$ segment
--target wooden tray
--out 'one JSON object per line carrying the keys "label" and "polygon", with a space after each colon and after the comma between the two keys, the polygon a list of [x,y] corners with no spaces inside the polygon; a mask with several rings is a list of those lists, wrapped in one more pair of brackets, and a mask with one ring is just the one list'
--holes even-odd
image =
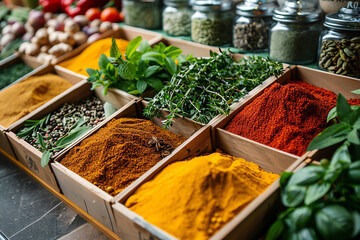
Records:
{"label": "wooden tray", "polygon": [[[142,118],[142,101],[137,102],[131,102],[116,112],[112,118],[108,118],[73,144],[65,151],[56,158],[54,163],[51,164],[61,189],[65,196],[71,200],[90,215],[96,219],[112,231],[116,233],[116,227],[112,209],[111,206],[115,198],[110,195],[90,182],[84,179],[61,164],[61,160],[68,152],[70,148],[80,144],[82,140],[93,134],[99,129],[103,127],[114,118],[128,117],[133,118]],[[197,125],[185,119],[181,120],[179,119],[169,130],[173,132],[188,137],[197,133],[195,132],[203,127],[201,125]],[[137,184],[144,177],[142,176],[119,194],[121,196],[127,193],[128,189]],[[152,169],[166,161],[174,154],[172,153],[155,165]],[[157,125],[160,125],[160,120],[156,118],[151,120]],[[185,145],[188,141],[188,140],[177,148],[178,149]]]}
{"label": "wooden tray", "polygon": [[57,191],[59,191],[56,181],[49,167],[42,168],[40,164],[42,153],[26,142],[15,135],[18,130],[24,126],[25,120],[32,119],[40,119],[56,109],[64,103],[64,101],[72,101],[69,99],[76,99],[81,97],[81,92],[77,89],[87,90],[87,95],[91,94],[90,89],[91,85],[89,84],[82,78],[77,77],[57,69],[50,65],[49,65],[39,70],[31,76],[40,75],[47,73],[54,73],[74,84],[75,85],[44,104],[29,114],[25,116],[11,125],[5,130],[5,134],[17,159],[53,188]]}
{"label": "wooden tray", "polygon": [[[139,215],[131,211],[123,205],[129,196],[135,192],[141,185],[150,180],[159,172],[171,163],[183,160],[191,156],[198,156],[204,153],[212,153],[215,149],[219,149],[233,156],[245,158],[247,160],[255,163],[267,171],[280,174],[284,171],[292,171],[304,160],[270,148],[267,148],[257,143],[245,140],[241,141],[222,129],[217,129],[214,131],[207,125],[195,135],[191,137],[185,146],[174,152],[173,156],[157,167],[152,169],[142,176],[136,184],[129,187],[120,195],[116,196],[116,201],[113,207],[118,234],[122,239],[176,239],[176,238],[148,222]],[[254,239],[268,226],[275,215],[273,215],[276,208],[279,191],[279,180],[277,180],[262,194],[255,199],[249,204],[229,222],[218,231],[211,239]],[[216,134],[212,139],[211,135],[212,133]]]}
{"label": "wooden tray", "polygon": [[[246,97],[238,102],[236,106],[233,107],[234,111],[233,111],[227,116],[223,115],[210,123],[214,128],[224,128],[245,106],[249,104],[264,92],[265,88],[270,86],[273,82],[277,82],[283,84],[293,80],[300,80],[308,83],[314,86],[329,90],[336,94],[341,93],[348,99],[353,98],[359,98],[359,96],[350,92],[354,90],[360,89],[360,80],[355,78],[347,77],[313,69],[305,67],[299,66],[294,66],[283,75],[274,81],[270,83],[270,82],[263,84],[264,87],[253,92],[253,94]],[[241,139],[245,139],[244,137],[234,134],[233,134],[235,138]],[[303,155],[305,158],[308,154],[308,152]],[[268,146],[258,143],[264,146],[268,147]],[[277,150],[284,153],[282,150]],[[287,153],[286,154],[292,155],[293,154]],[[296,157],[295,155],[292,156]]]}
{"label": "wooden tray", "polygon": [[[68,73],[63,72],[57,69],[52,66],[47,64],[43,64],[38,67],[28,74],[22,77],[2,90],[1,91],[13,85],[18,83],[31,76],[35,76],[42,75],[48,73],[53,73],[58,75],[66,79],[71,83],[75,85],[70,88],[56,97],[44,104],[37,109],[33,111],[35,113],[41,109],[57,99],[61,98],[63,96],[68,92],[75,88],[80,84],[84,84],[85,82],[83,78],[73,77]],[[30,113],[9,126],[7,127],[0,125],[0,148],[4,150],[6,153],[15,158],[18,157],[14,153],[12,148],[11,148],[5,133],[11,128],[15,126],[23,121],[29,117],[33,113]],[[37,66],[38,63],[29,61],[21,56],[21,59],[28,64],[35,64],[31,66]]]}

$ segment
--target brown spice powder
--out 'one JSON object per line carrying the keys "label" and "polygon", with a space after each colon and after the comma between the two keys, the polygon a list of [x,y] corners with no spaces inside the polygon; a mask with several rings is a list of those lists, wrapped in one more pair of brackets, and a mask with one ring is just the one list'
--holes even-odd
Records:
{"label": "brown spice powder", "polygon": [[156,146],[150,144],[154,137],[173,150],[186,140],[186,138],[159,127],[149,120],[132,118],[121,118],[112,120],[103,128],[83,141],[80,145],[75,147],[61,160],[61,164],[97,186],[111,195],[115,196],[138,178],[162,159],[161,150],[157,151]]}

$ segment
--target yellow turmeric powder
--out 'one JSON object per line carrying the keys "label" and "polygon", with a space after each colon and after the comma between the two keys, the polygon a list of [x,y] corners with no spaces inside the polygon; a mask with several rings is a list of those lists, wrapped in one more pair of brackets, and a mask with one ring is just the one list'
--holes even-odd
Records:
{"label": "yellow turmeric powder", "polygon": [[266,172],[254,163],[245,160],[220,153],[213,153],[205,156],[196,157],[190,160],[176,162],[168,166],[150,181],[141,186],[125,203],[126,206],[143,217],[149,222],[162,229],[175,237],[182,239],[202,240],[210,237],[226,223],[229,221],[249,203],[273,183],[280,175]]}
{"label": "yellow turmeric powder", "polygon": [[54,74],[49,73],[39,76],[33,76],[26,79],[7,88],[0,92],[0,124],[5,127],[7,127],[18,120],[26,115],[72,86],[72,84],[66,80]]}
{"label": "yellow turmeric powder", "polygon": [[[102,53],[109,57],[110,55],[110,50],[112,42],[112,38],[106,38],[97,41],[88,46],[83,52],[76,56],[59,64],[60,66],[77,73],[87,76],[86,68],[99,69],[98,64],[99,59]],[[120,51],[124,54],[127,46],[129,42],[125,40],[121,39],[115,39]]]}

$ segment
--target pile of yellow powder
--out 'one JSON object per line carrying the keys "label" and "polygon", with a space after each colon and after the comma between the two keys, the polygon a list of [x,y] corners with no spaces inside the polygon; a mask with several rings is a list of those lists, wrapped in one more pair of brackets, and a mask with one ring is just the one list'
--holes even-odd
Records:
{"label": "pile of yellow powder", "polygon": [[2,126],[7,127],[31,112],[48,101],[66,90],[72,86],[70,82],[54,74],[48,74],[37,76],[33,76],[26,79],[7,88],[0,92],[0,123]]}
{"label": "pile of yellow powder", "polygon": [[[67,69],[82,75],[88,76],[87,71],[86,73],[86,68],[99,69],[98,63],[100,57],[102,53],[109,57],[110,55],[110,51],[112,43],[112,38],[106,38],[97,41],[88,46],[85,50],[78,55],[74,57],[59,64],[61,66]],[[121,39],[115,39],[118,46],[122,54],[124,54],[127,46],[129,42],[125,40]]]}
{"label": "pile of yellow powder", "polygon": [[164,230],[175,237],[182,239],[202,240],[210,237],[226,223],[229,221],[249,203],[268,188],[280,175],[266,172],[254,163],[248,162],[246,160],[219,153],[212,153],[212,154],[198,157],[185,161],[176,162],[168,166],[151,180],[143,185],[126,201],[125,205],[154,225]]}

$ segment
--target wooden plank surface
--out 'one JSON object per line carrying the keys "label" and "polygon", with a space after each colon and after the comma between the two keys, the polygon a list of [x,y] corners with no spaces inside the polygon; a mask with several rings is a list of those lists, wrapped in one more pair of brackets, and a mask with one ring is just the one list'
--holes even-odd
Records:
{"label": "wooden plank surface", "polygon": [[61,201],[67,205],[73,210],[86,220],[105,235],[112,240],[120,240],[120,239],[117,235],[112,232],[99,222],[89,215],[84,211],[67,198],[63,195],[57,192],[35,175],[28,169],[15,159],[6,153],[1,149],[0,148],[0,153],[2,154],[15,165],[32,178],[36,181],[42,186]]}

